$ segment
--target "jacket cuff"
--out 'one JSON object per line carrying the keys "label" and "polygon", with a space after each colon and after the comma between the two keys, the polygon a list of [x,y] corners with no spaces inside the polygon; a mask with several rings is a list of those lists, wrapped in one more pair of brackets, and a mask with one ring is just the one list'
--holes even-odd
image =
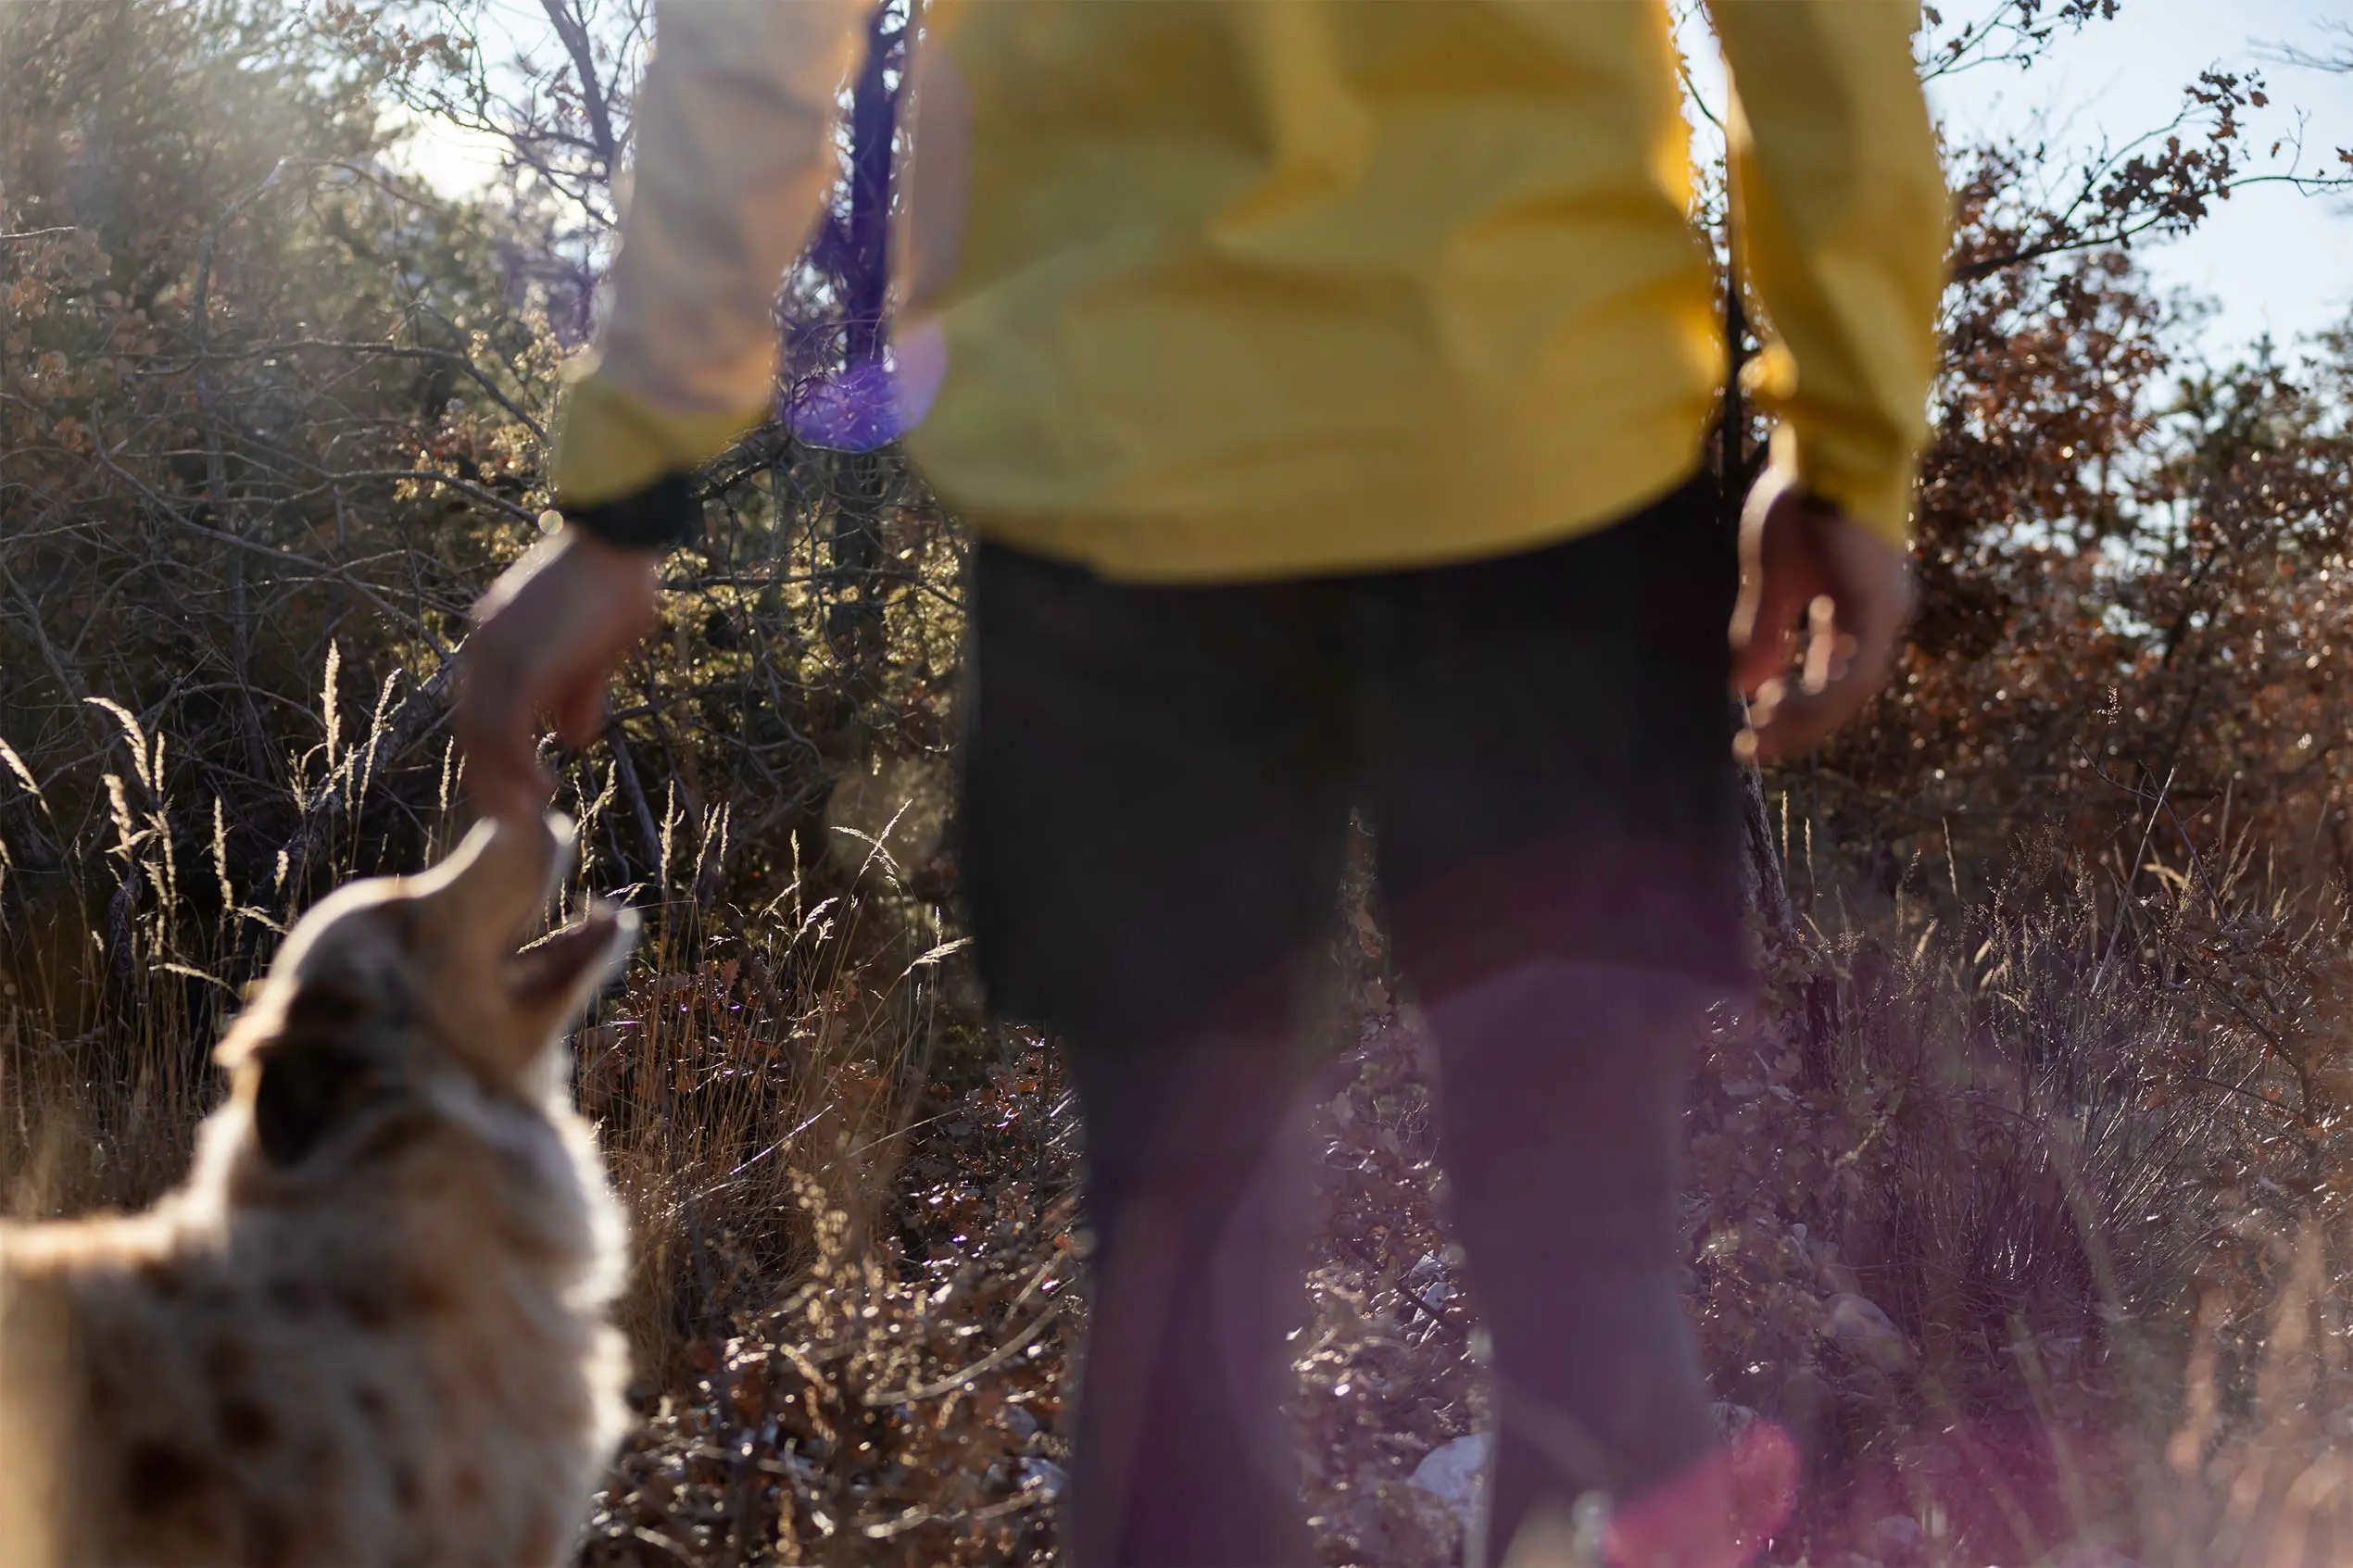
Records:
{"label": "jacket cuff", "polygon": [[566,522],[607,544],[624,548],[657,551],[692,545],[699,539],[702,530],[702,508],[685,472],[673,470],[642,488],[617,498],[590,505],[561,508]]}
{"label": "jacket cuff", "polygon": [[1909,460],[1898,466],[1893,473],[1861,471],[1860,466],[1830,460],[1831,443],[1802,428],[1803,421],[1784,415],[1773,432],[1770,448],[1772,468],[1791,475],[1800,489],[1834,505],[1852,521],[1899,551],[1909,550],[1915,468]]}
{"label": "jacket cuff", "polygon": [[592,369],[566,387],[553,439],[547,470],[556,506],[569,517],[584,509],[622,501],[659,483],[667,474],[688,472],[726,449],[743,432],[758,424],[766,412],[765,405],[736,411],[668,412],[650,405]]}

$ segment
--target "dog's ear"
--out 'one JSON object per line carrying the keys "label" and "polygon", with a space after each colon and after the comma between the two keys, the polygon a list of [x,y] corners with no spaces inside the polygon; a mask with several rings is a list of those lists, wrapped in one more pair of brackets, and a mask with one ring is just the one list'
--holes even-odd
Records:
{"label": "dog's ear", "polygon": [[633,911],[594,899],[573,922],[518,952],[507,967],[507,999],[521,1017],[553,1030],[567,1026],[585,1008],[596,990],[609,978],[633,946],[638,923]]}
{"label": "dog's ear", "polygon": [[586,1010],[597,992],[619,968],[634,942],[638,922],[632,910],[592,899],[574,922],[512,955],[500,969],[503,1027],[484,1038],[483,1044],[495,1053],[491,1065],[505,1073],[524,1073]]}
{"label": "dog's ear", "polygon": [[290,998],[277,1033],[254,1044],[249,1056],[258,1068],[251,1110],[258,1141],[270,1162],[284,1168],[298,1163],[333,1132],[346,1124],[387,1085],[384,1067],[359,1036],[369,1010],[365,999],[344,988],[313,983]]}

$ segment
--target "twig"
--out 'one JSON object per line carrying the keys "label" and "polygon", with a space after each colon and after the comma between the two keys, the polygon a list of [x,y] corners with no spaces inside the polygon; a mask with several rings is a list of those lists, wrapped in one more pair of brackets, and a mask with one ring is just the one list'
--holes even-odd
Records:
{"label": "twig", "polygon": [[515,520],[536,524],[538,514],[510,502],[494,493],[453,474],[434,470],[359,470],[336,476],[342,480],[409,480],[441,483]]}
{"label": "twig", "polygon": [[[1403,1298],[1423,1314],[1459,1340],[1468,1343],[1469,1332],[1446,1315],[1442,1310],[1408,1286],[1401,1279],[1393,1282],[1393,1287]],[[1378,1275],[1385,1270],[1383,1264],[1353,1238],[1336,1230],[1330,1236],[1354,1258],[1358,1264]]]}
{"label": "twig", "polygon": [[542,0],[543,8],[569,54],[580,80],[581,100],[606,177],[610,179],[619,164],[618,145],[602,87],[598,80],[590,39],[586,28],[563,0]]}
{"label": "twig", "polygon": [[2158,793],[2155,805],[2149,814],[2142,840],[2120,892],[2120,907],[2110,938],[2090,986],[2091,993],[2096,995],[2105,980],[2129,915],[2132,891],[2137,881],[2138,872],[2146,857],[2153,833],[2174,777],[2174,771],[2170,769],[2165,782]]}
{"label": "twig", "polygon": [[90,415],[94,448],[102,466],[141,493],[159,513],[188,533],[285,564],[302,567],[360,595],[389,619],[405,625],[426,641],[442,659],[449,659],[449,647],[422,620],[384,599],[372,586],[349,573],[346,570],[195,521],[168,497],[160,495],[114,461],[100,436],[95,410]]}
{"label": "twig", "polygon": [[1056,1297],[1038,1314],[1026,1328],[1004,1345],[963,1370],[935,1383],[896,1390],[866,1394],[862,1402],[872,1409],[904,1403],[918,1403],[958,1390],[1010,1360],[1030,1345],[1060,1313],[1064,1298]]}
{"label": "twig", "polygon": [[608,738],[612,747],[619,782],[643,841],[648,858],[648,868],[658,882],[665,870],[661,863],[661,843],[623,730],[617,718],[608,726]]}
{"label": "twig", "polygon": [[662,1550],[679,1562],[692,1564],[694,1561],[692,1554],[682,1545],[653,1530],[644,1526],[635,1526],[628,1533],[631,1538]]}
{"label": "twig", "polygon": [[258,344],[234,350],[211,350],[191,356],[128,355],[125,359],[166,361],[150,373],[171,376],[208,360],[246,360],[305,351],[323,351],[372,354],[391,358],[437,361],[454,365],[480,385],[504,409],[526,426],[536,439],[544,441],[547,433],[542,424],[510,398],[469,357],[451,349],[353,340],[302,338]]}

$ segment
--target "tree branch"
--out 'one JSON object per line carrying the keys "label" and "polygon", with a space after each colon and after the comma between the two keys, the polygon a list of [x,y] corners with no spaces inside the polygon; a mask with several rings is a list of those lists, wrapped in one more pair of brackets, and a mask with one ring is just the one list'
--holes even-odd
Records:
{"label": "tree branch", "polygon": [[584,109],[606,178],[610,180],[619,164],[619,151],[605,94],[598,75],[590,39],[585,23],[574,14],[568,0],[542,0],[542,5],[572,60],[580,82]]}

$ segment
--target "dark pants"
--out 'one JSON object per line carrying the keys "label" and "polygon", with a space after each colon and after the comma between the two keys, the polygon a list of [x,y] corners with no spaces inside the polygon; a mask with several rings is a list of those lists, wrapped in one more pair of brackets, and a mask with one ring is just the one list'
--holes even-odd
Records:
{"label": "dark pants", "polygon": [[1288,1564],[1311,1561],[1277,1401],[1289,1379],[1283,1335],[1299,1323],[1314,1062],[1297,1044],[1292,1006],[1332,918],[1347,812],[1369,814],[1396,953],[1437,1028],[1450,1213],[1495,1351],[1504,1417],[1492,1538],[1504,1543],[1529,1507],[1597,1488],[1625,1498],[1694,1463],[1708,1447],[1707,1404],[1675,1292],[1678,1115],[1689,1039],[1702,1007],[1743,983],[1725,639],[1733,572],[1710,492],[1696,483],[1605,530],[1523,556],[1413,571],[1198,588],[1128,585],[984,543],[975,553],[964,753],[963,867],[982,972],[995,1007],[1062,1035],[1088,1129],[1088,1213],[1098,1239],[1092,1327],[1074,1472],[1073,1557],[1079,1562]]}

